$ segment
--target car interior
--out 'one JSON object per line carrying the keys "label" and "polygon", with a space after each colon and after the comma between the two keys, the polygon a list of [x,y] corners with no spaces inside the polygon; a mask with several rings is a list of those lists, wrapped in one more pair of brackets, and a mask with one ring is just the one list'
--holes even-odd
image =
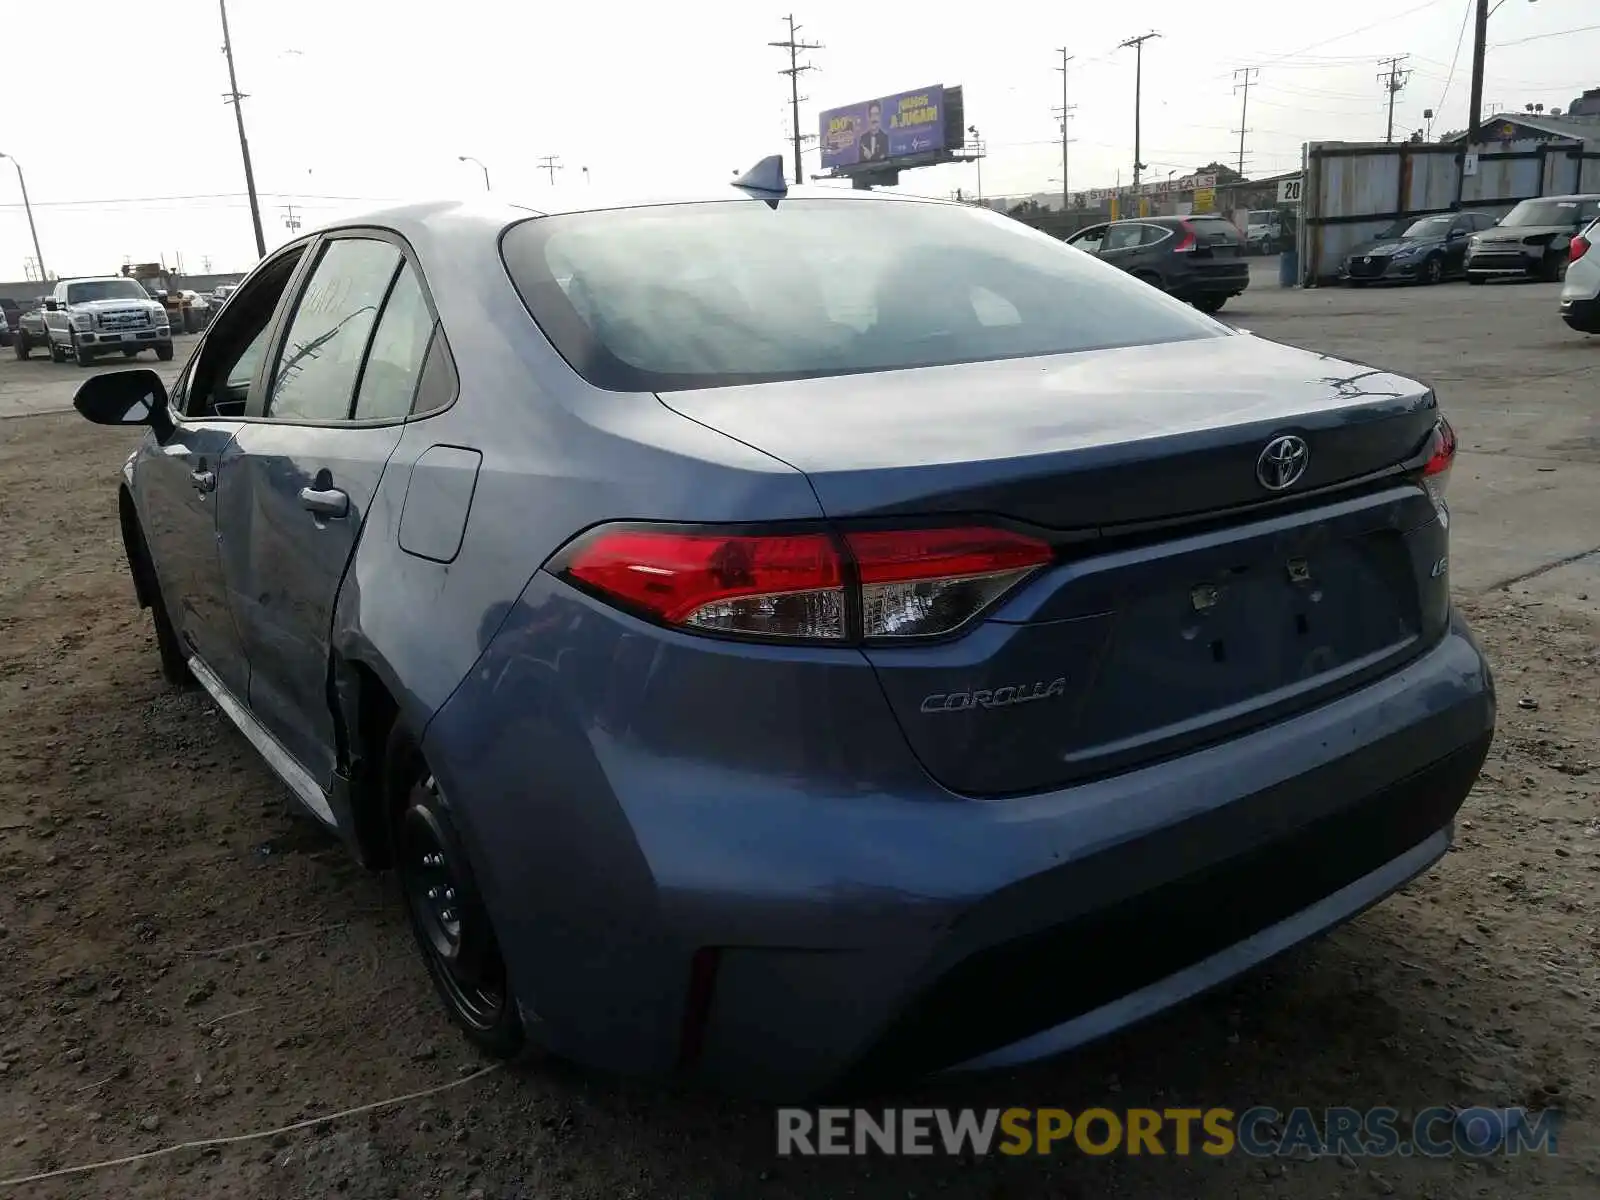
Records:
{"label": "car interior", "polygon": [[243,416],[250,387],[268,343],[276,307],[300,260],[304,247],[291,251],[269,265],[260,278],[226,307],[208,332],[185,387],[179,386],[183,414],[191,418]]}

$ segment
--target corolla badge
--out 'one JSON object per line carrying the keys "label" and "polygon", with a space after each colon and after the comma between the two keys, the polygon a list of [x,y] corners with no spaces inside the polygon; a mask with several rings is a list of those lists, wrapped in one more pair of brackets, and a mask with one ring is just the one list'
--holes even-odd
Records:
{"label": "corolla badge", "polygon": [[960,712],[977,708],[998,709],[1060,697],[1066,693],[1066,678],[1059,677],[1051,681],[1037,681],[1031,684],[1008,685],[997,688],[930,694],[921,703],[920,708],[923,713]]}
{"label": "corolla badge", "polygon": [[1258,457],[1256,468],[1256,477],[1261,485],[1271,491],[1282,491],[1296,483],[1304,474],[1309,463],[1309,447],[1303,438],[1293,434],[1280,436],[1269,441]]}

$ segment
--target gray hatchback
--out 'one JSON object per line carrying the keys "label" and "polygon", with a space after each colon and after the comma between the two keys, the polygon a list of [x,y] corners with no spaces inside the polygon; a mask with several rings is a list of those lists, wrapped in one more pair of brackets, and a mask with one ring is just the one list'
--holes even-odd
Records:
{"label": "gray hatchback", "polygon": [[1250,278],[1245,241],[1233,223],[1214,215],[1162,216],[1115,221],[1087,228],[1067,238],[1068,244],[1095,255],[1105,261],[1207,313],[1219,312],[1230,297],[1240,294],[1248,287]]}
{"label": "gray hatchback", "polygon": [[661,199],[544,192],[535,208],[446,203],[394,209],[298,238],[265,258],[221,309],[171,390],[149,369],[93,375],[75,401],[90,420],[149,429],[116,481],[125,552],[169,679],[203,687],[316,818],[370,866],[393,868],[420,953],[449,1015],[486,1054],[509,1057],[531,1044],[583,1063],[789,1096],[846,1080],[1012,1063],[1061,1051],[1168,1007],[1364,910],[1441,857],[1494,729],[1491,673],[1449,596],[1446,488],[1456,441],[1427,385],[1240,333],[1015,220],[960,204],[780,185]]}

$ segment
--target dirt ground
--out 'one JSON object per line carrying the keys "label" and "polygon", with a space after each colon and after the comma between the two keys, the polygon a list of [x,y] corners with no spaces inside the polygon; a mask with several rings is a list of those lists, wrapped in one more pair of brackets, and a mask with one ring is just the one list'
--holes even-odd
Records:
{"label": "dirt ground", "polygon": [[1596,706],[1600,626],[1517,585],[1462,600],[1498,670],[1501,727],[1483,778],[1465,806],[1456,849],[1414,886],[1335,934],[1177,1012],[1064,1060],[1005,1075],[919,1085],[878,1103],[903,1105],[1332,1106],[1529,1105],[1565,1113],[1560,1155],[1476,1161],[1175,1159],[776,1160],[770,1109],[547,1065],[489,1072],[444,1022],[385,880],[367,876],[292,806],[285,791],[207,699],[162,685],[148,616],[135,608],[118,541],[113,485],[132,436],[50,414],[0,422],[0,1181],[206,1138],[247,1134],[444,1085],[451,1089],[301,1130],[40,1182],[0,1185],[0,1193],[57,1197],[784,1197],[1359,1197],[1595,1197],[1600,1191],[1595,1089],[1600,1048],[1600,716]]}

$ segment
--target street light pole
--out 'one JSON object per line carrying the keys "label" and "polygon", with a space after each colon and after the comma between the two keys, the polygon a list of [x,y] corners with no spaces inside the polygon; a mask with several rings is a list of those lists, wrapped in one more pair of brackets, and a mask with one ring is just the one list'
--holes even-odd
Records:
{"label": "street light pole", "polygon": [[10,158],[16,171],[35,252],[35,260],[38,266],[41,282],[49,282],[41,252],[35,223],[21,165],[16,159],[0,151],[0,158]]}
{"label": "street light pole", "polygon": [[458,161],[465,162],[471,162],[479,166],[483,175],[486,193],[491,191],[489,173],[486,166],[479,160],[475,157],[463,155],[458,155]]}
{"label": "street light pole", "polygon": [[258,198],[242,112],[242,100],[244,96],[238,89],[226,8],[226,0],[218,0],[224,39],[223,50],[227,62],[230,90],[224,99],[234,106],[237,129],[258,257],[265,258],[266,250]]}

